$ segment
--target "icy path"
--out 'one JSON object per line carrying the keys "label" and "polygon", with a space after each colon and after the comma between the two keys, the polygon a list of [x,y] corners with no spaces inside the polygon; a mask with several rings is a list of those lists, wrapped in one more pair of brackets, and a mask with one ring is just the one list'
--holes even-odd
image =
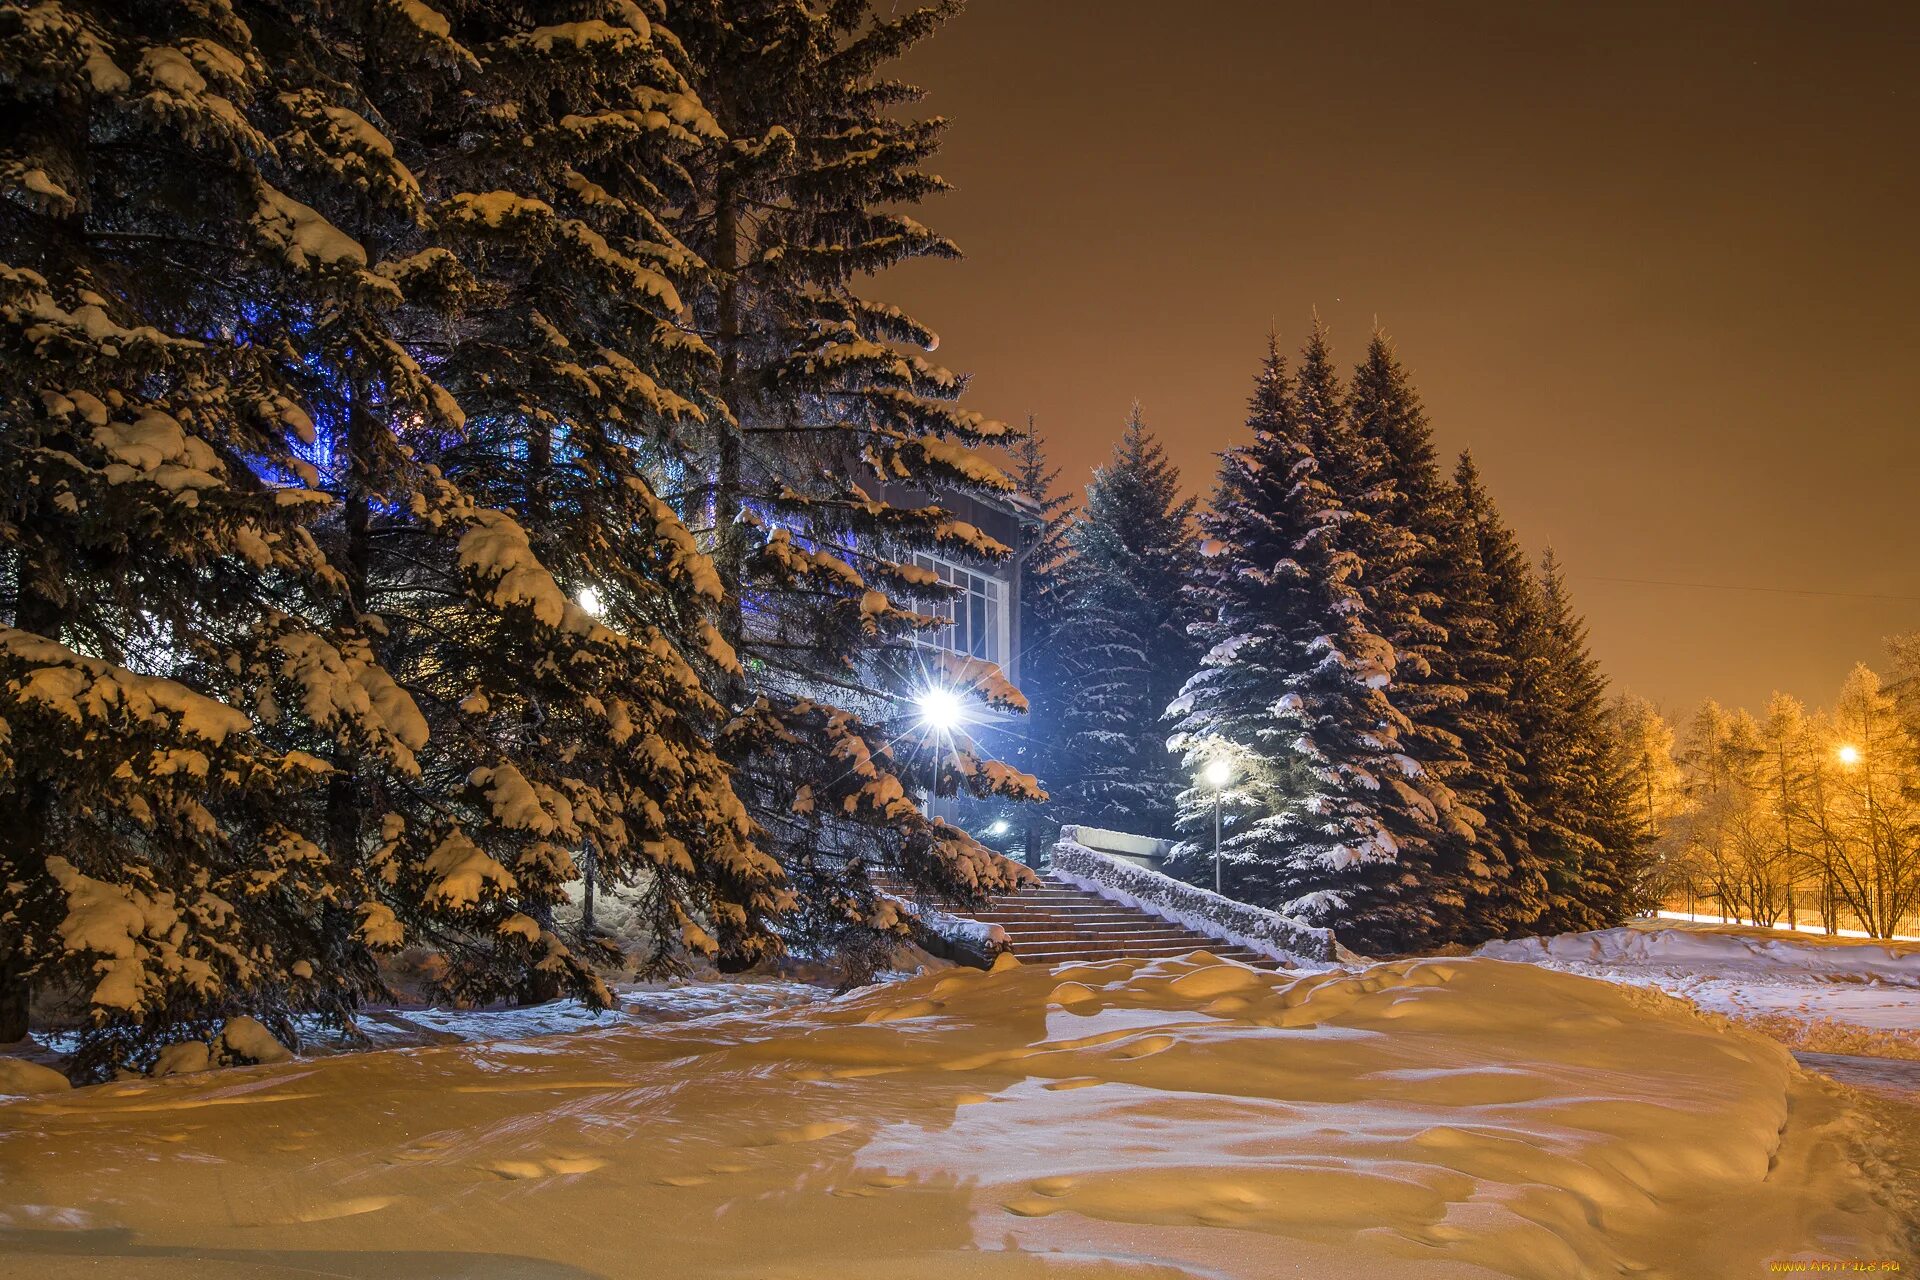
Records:
{"label": "icy path", "polygon": [[[1915,1107],[1920,1107],[1920,1062],[1893,1058],[1821,1053],[1800,1051],[1794,1055],[1803,1065],[1850,1086],[1871,1091]],[[1920,1116],[1916,1116],[1916,1123],[1920,1125]]]}
{"label": "icy path", "polygon": [[1905,1257],[1886,1172],[1841,1092],[1799,1071],[1779,1045],[1712,1024],[1665,995],[1489,960],[1409,961],[1297,979],[1196,956],[1183,961],[932,974],[837,1000],[526,1041],[394,1050],[50,1095],[0,1105],[0,1273],[10,1276],[499,1278],[561,1280],[589,1277],[905,1280],[916,1277],[1511,1277],[1759,1275],[1777,1257]]}

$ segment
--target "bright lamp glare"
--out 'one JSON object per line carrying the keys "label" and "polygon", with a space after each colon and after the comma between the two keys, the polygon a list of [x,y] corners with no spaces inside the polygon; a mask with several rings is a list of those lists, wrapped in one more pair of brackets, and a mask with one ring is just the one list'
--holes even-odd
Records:
{"label": "bright lamp glare", "polygon": [[986,832],[989,836],[1004,836],[1009,831],[1009,824],[1003,819],[996,819],[987,827]]}
{"label": "bright lamp glare", "polygon": [[1836,754],[1841,763],[1851,766],[1857,764],[1861,759],[1861,753],[1858,747],[1851,744],[1844,744],[1839,747]]}
{"label": "bright lamp glare", "polygon": [[1207,783],[1214,788],[1223,788],[1232,778],[1232,769],[1229,763],[1223,760],[1215,760],[1206,767],[1204,776]]}
{"label": "bright lamp glare", "polygon": [[936,687],[923,691],[916,700],[916,705],[922,725],[939,732],[950,732],[959,726],[963,719],[963,706],[959,697],[950,690]]}
{"label": "bright lamp glare", "polygon": [[603,613],[603,604],[596,588],[589,586],[581,589],[577,597],[580,608],[590,615],[598,618]]}

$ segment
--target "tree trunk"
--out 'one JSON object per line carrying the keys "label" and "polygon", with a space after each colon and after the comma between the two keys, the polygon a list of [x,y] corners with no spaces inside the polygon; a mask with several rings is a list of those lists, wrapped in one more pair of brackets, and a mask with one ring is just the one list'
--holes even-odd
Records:
{"label": "tree trunk", "polygon": [[[17,810],[0,827],[0,870],[23,887],[17,894],[10,893],[15,920],[0,937],[6,944],[0,955],[0,1043],[11,1043],[27,1036],[35,984],[31,975],[34,958],[29,950],[33,936],[52,934],[58,895],[46,868],[53,823],[52,787],[29,782]],[[22,560],[13,612],[17,629],[58,641],[65,615],[64,604],[43,594],[34,585],[58,580],[50,572]]]}
{"label": "tree trunk", "polygon": [[586,844],[583,856],[583,891],[581,925],[582,944],[590,943],[596,930],[595,908],[598,873],[597,856],[593,843],[590,839]]}
{"label": "tree trunk", "polygon": [[[745,424],[716,421],[716,448],[713,513],[716,542],[715,565],[724,589],[719,628],[724,639],[738,653],[743,652],[744,624],[741,602],[745,556],[739,519],[741,512],[741,435]],[[715,267],[720,276],[716,332],[720,395],[736,418],[744,412],[739,393],[741,324],[738,273],[740,267],[738,206],[730,183],[723,176],[716,196]],[[725,677],[723,701],[736,702],[742,692],[732,677]]]}
{"label": "tree trunk", "polygon": [[[347,442],[348,467],[343,504],[347,545],[339,567],[347,583],[349,609],[356,615],[366,611],[370,576],[370,551],[372,452],[373,446],[372,425],[364,408],[358,385],[350,393]],[[329,781],[327,803],[327,827],[330,853],[336,867],[342,871],[357,865],[363,818],[360,787],[352,752],[337,746],[332,753],[333,773]]]}

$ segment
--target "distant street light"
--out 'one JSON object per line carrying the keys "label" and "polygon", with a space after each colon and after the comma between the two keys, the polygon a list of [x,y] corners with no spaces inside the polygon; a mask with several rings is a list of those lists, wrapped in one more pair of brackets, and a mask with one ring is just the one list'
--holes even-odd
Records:
{"label": "distant street light", "polygon": [[577,597],[577,601],[581,609],[591,616],[600,618],[604,609],[603,603],[596,589],[590,585],[581,589]]}
{"label": "distant street light", "polygon": [[1208,764],[1203,775],[1206,782],[1214,790],[1214,891],[1220,894],[1222,886],[1221,857],[1222,803],[1223,792],[1233,773],[1231,765],[1225,759],[1216,759]]}
{"label": "distant street light", "polygon": [[1852,744],[1842,744],[1836,751],[1837,757],[1842,764],[1850,767],[1859,763],[1862,757],[1860,749]]}
{"label": "distant street light", "polygon": [[1000,837],[1006,835],[1010,829],[1008,822],[1004,819],[996,819],[989,824],[986,830],[986,834],[992,837]]}

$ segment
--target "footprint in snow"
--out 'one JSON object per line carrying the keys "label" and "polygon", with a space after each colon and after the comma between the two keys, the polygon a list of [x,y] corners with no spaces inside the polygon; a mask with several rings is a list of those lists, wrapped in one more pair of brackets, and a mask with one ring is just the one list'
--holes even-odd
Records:
{"label": "footprint in snow", "polygon": [[489,1171],[508,1180],[525,1180],[556,1175],[567,1175],[587,1173],[606,1166],[607,1160],[593,1157],[556,1155],[543,1158],[515,1159],[497,1161],[487,1166]]}

